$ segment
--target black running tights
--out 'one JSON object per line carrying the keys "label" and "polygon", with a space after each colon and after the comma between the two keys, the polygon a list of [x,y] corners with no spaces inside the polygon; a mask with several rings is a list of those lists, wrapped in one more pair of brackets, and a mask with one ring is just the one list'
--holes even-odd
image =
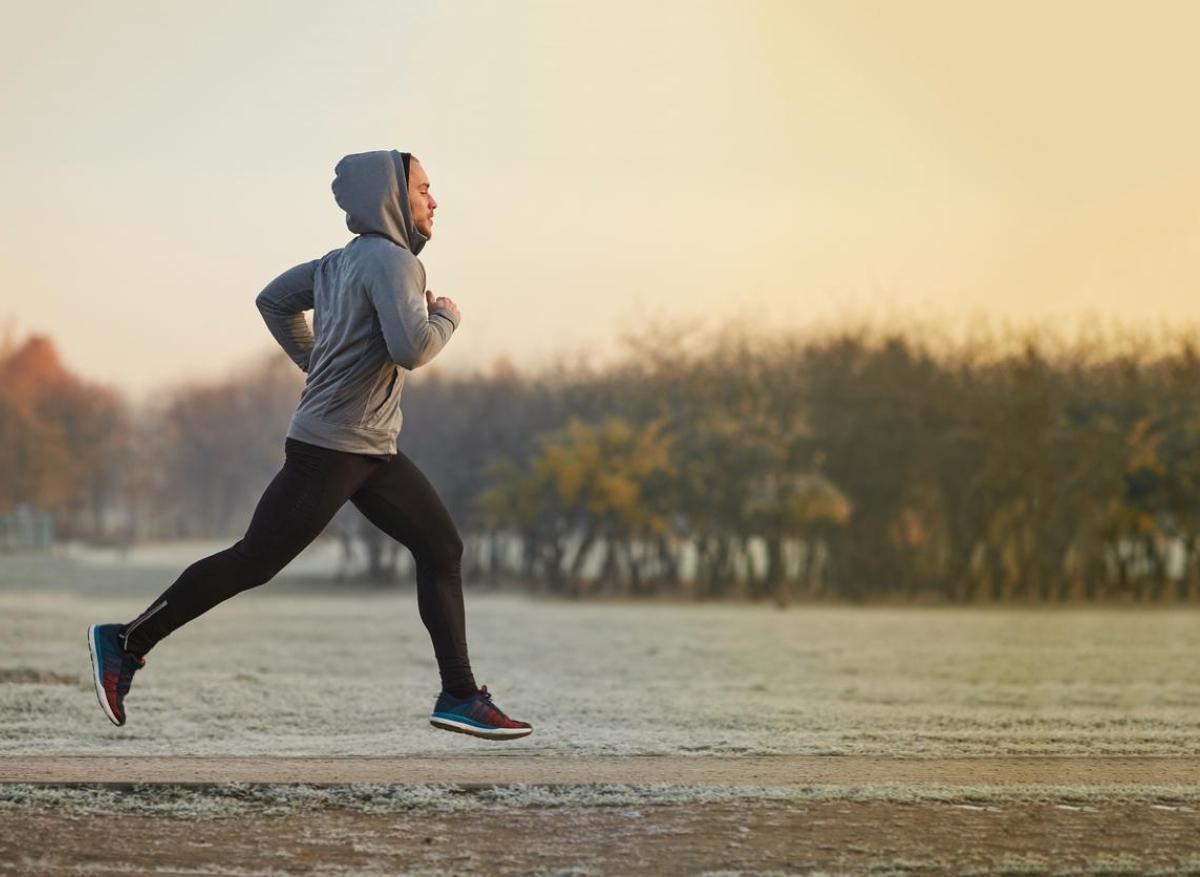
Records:
{"label": "black running tights", "polygon": [[444,690],[464,697],[477,689],[468,658],[460,567],[463,543],[455,525],[431,483],[406,455],[382,456],[349,453],[286,438],[284,464],[263,493],[245,535],[231,547],[192,563],[146,610],[124,627],[126,650],[142,656],[169,633],[237,593],[268,582],[321,533],[337,511],[349,499],[369,521],[410,550],[415,560],[419,614],[431,637]]}

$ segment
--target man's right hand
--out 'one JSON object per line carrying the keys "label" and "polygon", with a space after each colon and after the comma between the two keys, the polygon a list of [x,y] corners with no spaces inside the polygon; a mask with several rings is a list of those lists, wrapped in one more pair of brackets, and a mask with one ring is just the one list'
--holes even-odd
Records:
{"label": "man's right hand", "polygon": [[436,308],[442,308],[451,312],[457,325],[461,320],[460,313],[454,302],[449,297],[440,297],[434,298],[433,294],[431,290],[426,290],[426,294],[427,310],[431,313]]}

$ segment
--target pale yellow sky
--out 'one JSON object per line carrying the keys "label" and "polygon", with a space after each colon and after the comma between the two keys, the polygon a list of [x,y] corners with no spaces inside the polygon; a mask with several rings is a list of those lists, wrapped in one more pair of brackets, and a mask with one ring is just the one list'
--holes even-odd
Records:
{"label": "pale yellow sky", "polygon": [[139,395],[166,382],[222,374],[272,345],[253,298],[276,273],[351,239],[328,187],[338,157],[381,147],[413,151],[424,161],[439,205],[435,237],[422,253],[431,289],[458,302],[464,323],[436,363],[445,370],[485,366],[501,354],[532,365],[559,351],[603,358],[616,352],[619,334],[647,322],[714,327],[729,319],[774,330],[887,311],[954,320],[980,315],[1061,324],[1085,318],[1200,321],[1200,124],[1194,111],[1200,4],[1180,2],[703,2],[505,3],[129,2],[57,5],[5,2],[1,47],[0,320],[54,336],[71,368]]}

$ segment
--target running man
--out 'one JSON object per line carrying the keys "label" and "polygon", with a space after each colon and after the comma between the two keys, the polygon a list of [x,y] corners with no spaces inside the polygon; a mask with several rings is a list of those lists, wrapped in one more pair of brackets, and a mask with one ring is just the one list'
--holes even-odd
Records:
{"label": "running man", "polygon": [[[412,154],[392,150],[348,154],[336,166],[332,189],[354,238],[345,246],[283,272],[257,296],[256,303],[271,334],[307,377],[285,439],[285,462],[263,493],[244,536],[232,547],[197,561],[131,622],[89,625],[88,640],[97,695],[107,717],[118,726],[125,724],[124,700],[135,672],[145,666],[145,654],[171,632],[239,592],[268,582],[320,534],[348,499],[376,526],[410,550],[415,560],[419,614],[432,639],[442,684],[429,721],[436,727],[495,740],[519,738],[532,732],[531,724],[512,720],[494,703],[486,685],[477,688],[468,657],[460,566],[463,544],[457,528],[432,485],[395,443],[402,421],[399,399],[407,372],[426,364],[444,347],[461,321],[455,302],[426,290],[424,265],[415,257],[432,235],[435,202],[425,170]],[[301,312],[314,310],[312,331]]]}

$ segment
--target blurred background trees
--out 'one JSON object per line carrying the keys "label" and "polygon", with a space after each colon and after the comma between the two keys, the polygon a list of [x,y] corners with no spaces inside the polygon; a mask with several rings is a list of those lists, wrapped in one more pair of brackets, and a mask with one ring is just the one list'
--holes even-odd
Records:
{"label": "blurred background trees", "polygon": [[[466,540],[465,579],[472,587],[511,584],[572,597],[606,594],[792,600],[1009,601],[1200,601],[1200,350],[1190,329],[1161,339],[1109,338],[1068,345],[1046,334],[1016,332],[954,344],[917,331],[845,327],[808,336],[751,337],[728,330],[703,338],[654,330],[626,340],[627,355],[601,370],[563,361],[538,373],[523,373],[501,359],[489,371],[449,378],[434,364],[408,376],[400,444],[437,486]],[[262,491],[283,462],[283,440],[305,376],[279,352],[246,363],[222,381],[166,388],[136,411],[113,389],[86,382],[62,366],[51,339],[37,335],[0,344],[0,521],[21,506],[51,513],[58,538],[117,543],[186,537],[239,538]],[[368,559],[366,576],[382,583],[403,581],[404,556],[348,506],[326,532]]]}

